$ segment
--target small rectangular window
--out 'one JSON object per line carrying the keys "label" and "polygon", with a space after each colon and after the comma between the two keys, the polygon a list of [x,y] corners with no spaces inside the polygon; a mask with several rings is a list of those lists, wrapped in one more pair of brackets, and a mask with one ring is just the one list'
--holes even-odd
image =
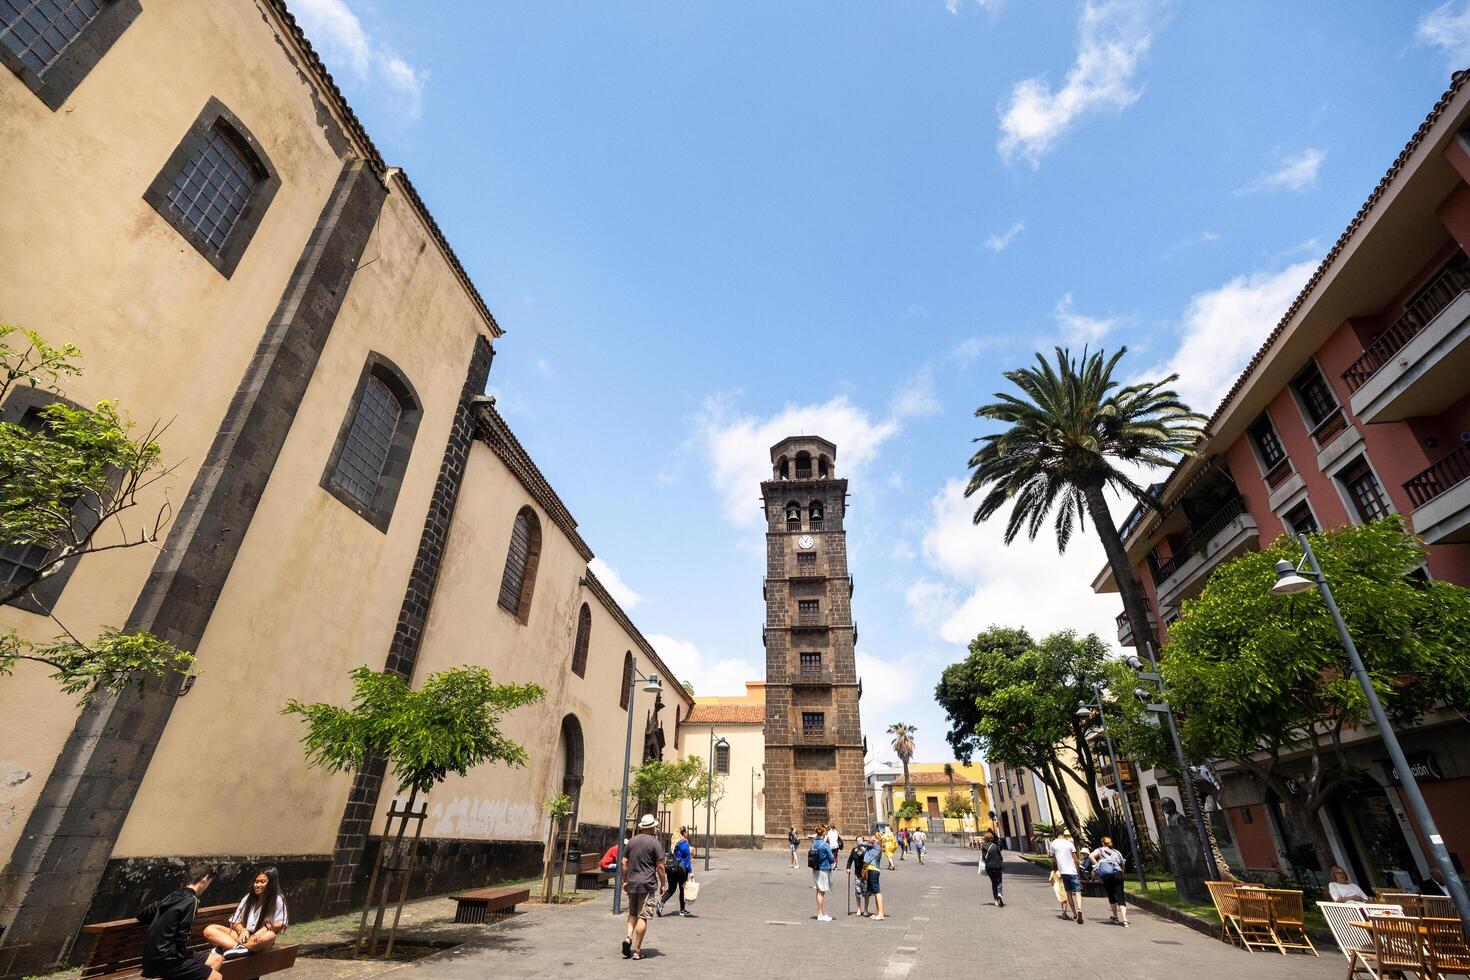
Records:
{"label": "small rectangular window", "polygon": [[370,506],[375,497],[401,415],[401,406],[387,385],[378,377],[370,375],[362,392],[359,404],[332,478],[333,482],[366,506]]}
{"label": "small rectangular window", "polygon": [[1380,486],[1375,476],[1364,460],[1360,459],[1341,472],[1338,478],[1346,489],[1356,511],[1361,520],[1365,522],[1386,516],[1389,511]]}
{"label": "small rectangular window", "polygon": [[804,807],[806,821],[825,821],[828,814],[828,794],[823,792],[805,792],[804,797]]}
{"label": "small rectangular window", "polygon": [[1293,535],[1303,533],[1312,534],[1318,531],[1319,527],[1307,501],[1304,500],[1288,511],[1283,520]]}
{"label": "small rectangular window", "polygon": [[801,652],[800,657],[800,673],[805,678],[812,678],[820,676],[822,667],[822,656],[820,652]]}
{"label": "small rectangular window", "polygon": [[816,565],[816,554],[813,552],[799,552],[797,555],[797,565],[799,569],[807,570],[814,569]]}
{"label": "small rectangular window", "polygon": [[1263,415],[1248,431],[1267,469],[1273,468],[1286,458],[1286,453],[1268,416]]}
{"label": "small rectangular window", "polygon": [[802,712],[802,728],[804,736],[819,736],[825,734],[825,712]]}
{"label": "small rectangular window", "polygon": [[726,774],[730,773],[730,749],[729,745],[716,745],[715,750],[714,766],[717,773]]}
{"label": "small rectangular window", "polygon": [[183,223],[194,229],[209,247],[219,251],[241,215],[260,178],[249,157],[249,151],[240,146],[238,140],[217,124],[205,134],[165,194],[168,204]]}
{"label": "small rectangular window", "polygon": [[819,600],[798,600],[798,615],[799,623],[808,625],[817,623],[819,615]]}
{"label": "small rectangular window", "polygon": [[1314,429],[1330,416],[1338,407],[1329,387],[1315,365],[1310,365],[1291,384],[1297,395],[1310,423],[1308,427]]}

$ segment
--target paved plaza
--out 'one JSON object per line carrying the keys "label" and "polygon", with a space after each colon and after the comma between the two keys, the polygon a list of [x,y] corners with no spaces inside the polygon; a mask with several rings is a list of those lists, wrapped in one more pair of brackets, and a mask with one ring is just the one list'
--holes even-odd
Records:
{"label": "paved plaza", "polygon": [[619,952],[621,929],[611,913],[610,891],[590,903],[568,907],[526,906],[522,912],[482,928],[469,943],[422,960],[402,965],[315,959],[299,960],[290,980],[362,980],[392,972],[396,978],[601,977],[620,975],[809,978],[819,973],[849,980],[899,980],[912,974],[1022,978],[1169,980],[1249,975],[1254,980],[1339,978],[1344,964],[1335,949],[1318,957],[1241,952],[1176,923],[1134,909],[1129,930],[1108,923],[1104,900],[1087,898],[1084,926],[1059,918],[1046,877],[1017,860],[1007,861],[1007,908],[989,905],[989,880],[977,874],[973,850],[933,846],[924,867],[910,858],[882,876],[888,919],[878,922],[847,914],[844,892],[835,889],[829,900],[833,923],[816,922],[808,869],[787,870],[784,852],[717,852],[708,874],[695,862],[702,893],[692,918],[665,917],[652,922],[642,962],[624,961]]}

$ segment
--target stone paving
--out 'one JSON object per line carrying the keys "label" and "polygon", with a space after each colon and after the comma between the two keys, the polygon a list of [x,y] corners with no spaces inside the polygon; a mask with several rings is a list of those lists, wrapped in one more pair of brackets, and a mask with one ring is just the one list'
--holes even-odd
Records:
{"label": "stone paving", "polygon": [[808,869],[788,870],[785,852],[716,852],[710,872],[695,862],[702,893],[691,918],[666,917],[652,922],[641,963],[620,956],[621,920],[612,917],[610,889],[592,903],[573,906],[523,906],[523,912],[478,929],[463,946],[408,964],[301,959],[289,980],[366,980],[391,972],[396,980],[478,980],[484,977],[604,977],[618,975],[810,978],[815,971],[849,980],[903,980],[911,974],[952,975],[988,974],[1010,978],[1173,980],[1247,975],[1253,980],[1340,978],[1345,964],[1334,948],[1319,957],[1241,952],[1176,923],[1134,909],[1129,930],[1107,923],[1107,905],[1100,899],[1085,899],[1087,922],[1082,926],[1059,918],[1047,879],[1018,860],[1007,862],[1006,909],[990,906],[988,879],[977,874],[974,851],[933,846],[923,867],[910,858],[882,876],[888,920],[878,922],[847,914],[841,874],[829,899],[835,922],[817,923]]}

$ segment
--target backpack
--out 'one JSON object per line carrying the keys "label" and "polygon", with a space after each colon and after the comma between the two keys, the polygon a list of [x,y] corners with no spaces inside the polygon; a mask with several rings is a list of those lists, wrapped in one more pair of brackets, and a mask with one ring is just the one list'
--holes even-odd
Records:
{"label": "backpack", "polygon": [[812,847],[808,850],[807,861],[808,867],[815,870],[820,870],[822,863],[822,857],[818,846],[814,843]]}

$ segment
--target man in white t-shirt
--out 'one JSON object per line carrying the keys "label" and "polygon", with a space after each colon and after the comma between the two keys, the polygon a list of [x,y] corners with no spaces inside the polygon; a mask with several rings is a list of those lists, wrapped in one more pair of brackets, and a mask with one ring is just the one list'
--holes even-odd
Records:
{"label": "man in white t-shirt", "polygon": [[1050,842],[1048,849],[1052,859],[1054,869],[1062,882],[1066,897],[1066,910],[1061,917],[1068,918],[1075,916],[1076,923],[1082,924],[1084,920],[1081,909],[1081,894],[1082,888],[1076,858],[1076,850],[1069,831],[1062,827],[1057,830],[1055,838]]}
{"label": "man in white t-shirt", "polygon": [[839,832],[835,825],[828,828],[825,839],[835,856],[840,851],[841,837]]}

